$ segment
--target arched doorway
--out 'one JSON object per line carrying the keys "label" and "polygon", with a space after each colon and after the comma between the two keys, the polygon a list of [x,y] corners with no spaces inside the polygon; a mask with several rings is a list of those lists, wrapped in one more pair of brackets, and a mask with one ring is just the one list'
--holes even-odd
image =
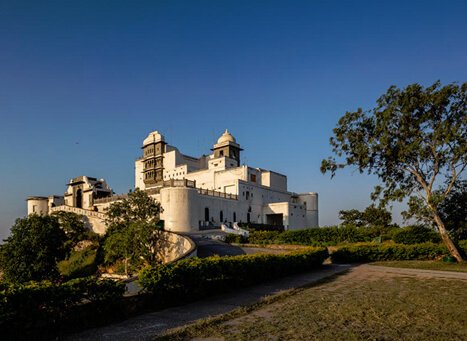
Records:
{"label": "arched doorway", "polygon": [[220,221],[222,224],[224,219],[223,218],[223,212],[221,209],[220,214]]}
{"label": "arched doorway", "polygon": [[248,211],[247,216],[247,223],[250,223],[251,217],[250,219],[250,214]]}
{"label": "arched doorway", "polygon": [[236,219],[236,212],[233,212],[233,222],[234,222],[238,221]]}
{"label": "arched doorway", "polygon": [[76,193],[76,207],[81,208],[82,208],[82,190],[80,189],[78,189]]}

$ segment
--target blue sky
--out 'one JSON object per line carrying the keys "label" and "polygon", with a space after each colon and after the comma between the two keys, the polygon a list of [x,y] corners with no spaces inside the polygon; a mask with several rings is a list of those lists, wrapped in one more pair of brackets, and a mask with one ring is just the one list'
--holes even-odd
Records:
{"label": "blue sky", "polygon": [[[370,204],[369,195],[377,179],[349,170],[341,172],[333,180],[319,172],[320,161],[331,154],[328,140],[339,117],[349,110],[373,108],[376,100],[392,83],[401,87],[416,82],[428,85],[439,79],[444,83],[466,81],[467,74],[467,5],[465,1],[132,1],[4,1],[0,1],[0,238],[5,238],[16,217],[25,216],[27,195],[63,194],[68,179],[80,175],[104,177],[117,193],[126,192],[134,186],[134,159],[139,156],[141,142],[149,131],[158,130],[164,134],[168,142],[195,156],[206,153],[225,128],[229,128],[244,148],[243,160],[255,167],[269,168],[288,175],[290,189],[294,191],[317,191],[320,196],[320,221],[322,225],[336,224],[338,210],[365,207]],[[395,208],[397,221],[401,206]]]}

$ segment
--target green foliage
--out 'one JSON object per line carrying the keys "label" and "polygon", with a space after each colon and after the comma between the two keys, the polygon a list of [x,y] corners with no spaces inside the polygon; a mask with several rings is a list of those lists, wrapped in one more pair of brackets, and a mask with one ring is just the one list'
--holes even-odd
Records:
{"label": "green foliage", "polygon": [[139,282],[143,287],[151,292],[155,301],[160,303],[174,300],[178,302],[210,295],[280,277],[313,269],[321,265],[328,256],[326,248],[309,248],[309,249],[297,251],[286,254],[275,255],[271,254],[261,254],[226,257],[191,258],[182,260],[174,263],[145,268],[139,273]]}
{"label": "green foliage", "polygon": [[[77,324],[78,320],[74,310],[78,308],[84,310],[87,315],[104,310],[108,307],[112,307],[112,302],[122,297],[126,287],[123,283],[107,280],[101,280],[91,277],[72,280],[64,283],[54,283],[47,281],[8,285],[4,284],[0,286],[0,325],[2,330],[12,330],[20,333],[24,329],[30,329],[59,324],[68,319]],[[87,305],[82,303],[89,302]],[[88,310],[82,308],[89,308]]]}
{"label": "green foliage", "polygon": [[391,213],[386,210],[386,209],[373,206],[368,206],[364,211],[360,211],[355,209],[349,210],[341,210],[339,213],[339,218],[342,222],[343,225],[352,225],[358,227],[386,227],[391,225],[392,217]]}
{"label": "green foliage", "polygon": [[[394,86],[390,87],[385,94],[378,99],[376,108],[369,111],[358,110],[354,112],[348,112],[339,120],[330,143],[337,158],[331,157],[322,161],[321,168],[322,173],[330,172],[333,177],[336,171],[347,166],[354,166],[362,173],[375,174],[382,182],[383,186],[376,186],[372,199],[380,198],[380,204],[384,206],[391,201],[400,201],[416,192],[423,199],[447,246],[457,259],[462,260],[445,230],[443,223],[438,214],[438,208],[449,193],[452,187],[467,166],[467,82],[461,85],[451,84],[442,87],[439,81],[430,86],[425,88],[417,84],[410,85],[402,90]],[[432,185],[441,179],[447,182],[446,191],[436,194]]]}
{"label": "green foliage", "polygon": [[131,269],[135,269],[141,265],[146,264],[153,264],[157,262],[157,249],[162,231],[155,225],[139,221],[131,223],[127,226],[115,227],[107,232],[105,241],[103,246],[105,263],[110,264],[123,259],[131,264]]}
{"label": "green foliage", "polygon": [[59,262],[58,267],[60,274],[66,278],[70,279],[82,277],[91,276],[96,273],[97,269],[97,264],[96,259],[97,251],[96,247],[91,247],[83,250],[77,251],[71,251],[70,256],[65,260]]}
{"label": "green foliage", "polygon": [[61,227],[64,231],[70,243],[71,248],[79,242],[79,241],[87,239],[90,231],[86,227],[82,216],[72,212],[58,211],[52,213],[52,216],[57,217]]}
{"label": "green foliage", "polygon": [[378,227],[366,228],[358,228],[354,226],[335,226],[331,227],[314,228],[301,230],[290,230],[282,232],[272,231],[256,231],[250,232],[248,242],[252,244],[290,244],[316,246],[330,246],[342,243],[350,243],[372,241],[376,238],[382,237],[382,240],[389,239],[390,232],[396,229],[391,227],[383,228]]}
{"label": "green foliage", "polygon": [[402,244],[418,244],[428,242],[439,243],[441,240],[439,235],[434,229],[421,225],[413,225],[400,229],[393,234],[393,238],[394,242]]}
{"label": "green foliage", "polygon": [[66,251],[65,243],[67,240],[65,233],[60,227],[57,217],[45,216],[32,215],[22,219],[17,219],[15,224],[11,230],[11,234],[0,248],[0,267],[3,272],[3,279],[9,282],[20,283],[35,280],[54,279],[58,277],[57,261],[64,259],[66,255]]}
{"label": "green foliage", "polygon": [[405,245],[403,244],[361,244],[345,246],[339,248],[331,254],[332,261],[336,263],[345,263],[392,260],[431,260],[449,254],[449,253],[446,247],[440,244],[428,243],[424,243],[422,244]]}
{"label": "green foliage", "polygon": [[156,262],[158,241],[160,240],[161,233],[161,229],[159,225],[160,205],[145,192],[138,189],[133,192],[128,194],[127,198],[111,204],[107,211],[107,223],[109,227],[106,234],[103,248],[105,254],[104,259],[107,264],[111,264],[123,259],[125,264],[130,263],[130,269],[136,268],[143,264],[152,264]]}
{"label": "green foliage", "polygon": [[159,221],[159,217],[161,209],[159,204],[144,191],[137,188],[135,191],[129,193],[127,198],[112,203],[106,211],[107,216],[106,221],[107,226],[111,229],[117,226],[128,226],[132,223],[138,221],[143,221],[147,223],[156,225]]}
{"label": "green foliage", "polygon": [[236,244],[242,243],[246,243],[248,240],[248,238],[246,238],[240,235],[234,234],[227,234],[225,238],[225,242],[228,243],[238,243]]}
{"label": "green foliage", "polygon": [[451,192],[447,196],[445,200],[440,204],[439,209],[440,215],[446,225],[446,227],[451,234],[456,240],[467,239],[467,180],[459,180],[454,185]]}

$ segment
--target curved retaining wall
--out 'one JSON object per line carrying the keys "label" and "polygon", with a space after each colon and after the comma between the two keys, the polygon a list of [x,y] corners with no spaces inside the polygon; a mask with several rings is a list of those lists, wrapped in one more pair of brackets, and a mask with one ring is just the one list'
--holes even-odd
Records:
{"label": "curved retaining wall", "polygon": [[166,231],[162,231],[162,235],[160,239],[160,244],[158,248],[158,259],[162,261],[162,263],[169,263],[185,258],[193,257],[197,255],[197,251],[195,243],[189,237],[175,233]]}

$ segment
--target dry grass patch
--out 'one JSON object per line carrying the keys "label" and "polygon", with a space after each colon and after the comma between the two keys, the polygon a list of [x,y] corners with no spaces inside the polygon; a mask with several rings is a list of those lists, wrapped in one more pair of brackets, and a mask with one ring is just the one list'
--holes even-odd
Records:
{"label": "dry grass patch", "polygon": [[209,338],[231,340],[333,340],[337,339],[354,340],[419,340],[423,339],[444,340],[467,340],[467,309],[465,305],[467,301],[467,281],[443,279],[421,279],[414,276],[405,276],[360,268],[356,268],[345,275],[336,277],[334,281],[303,289],[268,302],[220,318],[201,321],[193,325],[170,332],[162,339],[179,340],[202,339]]}
{"label": "dry grass patch", "polygon": [[393,261],[375,262],[370,265],[375,265],[392,267],[399,268],[408,268],[430,270],[442,271],[467,272],[467,262],[461,263],[448,263],[440,261],[419,261],[413,260],[415,261]]}

